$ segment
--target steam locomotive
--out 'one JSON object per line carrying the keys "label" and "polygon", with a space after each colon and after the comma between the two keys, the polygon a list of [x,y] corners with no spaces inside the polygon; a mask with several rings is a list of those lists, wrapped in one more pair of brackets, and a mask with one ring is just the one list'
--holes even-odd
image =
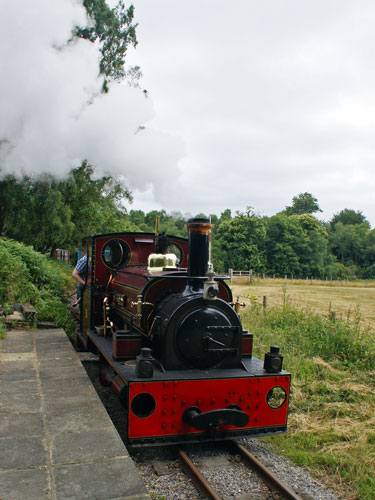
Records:
{"label": "steam locomotive", "polygon": [[216,275],[209,260],[210,233],[212,226],[208,219],[195,218],[188,221],[188,239],[149,233],[121,233],[92,236],[84,239],[83,246],[87,253],[88,264],[81,302],[80,327],[77,336],[78,349],[99,353],[100,380],[103,385],[110,386],[118,396],[124,408],[124,416],[127,420],[128,443],[133,446],[140,446],[231,438],[249,435],[265,435],[286,432],[290,382],[290,374],[282,369],[283,358],[277,346],[272,346],[263,361],[252,356],[253,335],[243,328],[238,314],[240,303],[233,301],[232,293],[223,276]]}

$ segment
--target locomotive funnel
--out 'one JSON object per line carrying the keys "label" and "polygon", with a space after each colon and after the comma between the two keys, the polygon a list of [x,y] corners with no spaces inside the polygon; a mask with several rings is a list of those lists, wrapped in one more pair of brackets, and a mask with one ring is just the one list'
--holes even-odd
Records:
{"label": "locomotive funnel", "polygon": [[195,218],[188,220],[186,225],[189,233],[188,242],[189,247],[188,270],[188,274],[189,278],[201,278],[205,277],[208,269],[209,249],[209,239],[210,231],[213,226],[209,221],[209,219],[203,218]]}

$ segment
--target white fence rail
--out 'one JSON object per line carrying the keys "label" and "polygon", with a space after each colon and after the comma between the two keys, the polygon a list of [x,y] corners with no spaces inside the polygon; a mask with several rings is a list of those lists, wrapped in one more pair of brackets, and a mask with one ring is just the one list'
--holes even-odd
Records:
{"label": "white fence rail", "polygon": [[249,270],[237,270],[229,269],[230,283],[232,283],[233,278],[238,277],[248,277],[249,282],[252,282],[253,280],[253,273],[251,269]]}

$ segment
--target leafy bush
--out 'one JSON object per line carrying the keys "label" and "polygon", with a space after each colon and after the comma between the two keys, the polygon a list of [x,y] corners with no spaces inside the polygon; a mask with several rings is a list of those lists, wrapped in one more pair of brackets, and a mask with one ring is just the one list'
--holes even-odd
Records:
{"label": "leafy bush", "polygon": [[74,322],[70,312],[67,307],[67,294],[71,286],[71,273],[72,269],[69,265],[51,260],[27,246],[10,239],[0,238],[0,303],[4,304],[16,302],[29,303],[33,305],[37,311],[39,320],[52,321],[70,333],[74,331]]}

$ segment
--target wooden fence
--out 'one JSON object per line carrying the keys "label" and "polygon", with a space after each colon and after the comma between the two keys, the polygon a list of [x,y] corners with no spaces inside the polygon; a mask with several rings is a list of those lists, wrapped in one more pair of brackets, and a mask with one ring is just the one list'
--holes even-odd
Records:
{"label": "wooden fence", "polygon": [[229,268],[230,283],[232,283],[233,278],[238,277],[247,277],[249,282],[252,282],[253,280],[253,273],[251,269],[246,271],[241,271],[230,269]]}
{"label": "wooden fence", "polygon": [[300,282],[304,281],[308,283],[338,285],[344,285],[348,286],[351,282],[359,282],[364,283],[366,287],[370,286],[374,286],[374,278],[368,279],[359,279],[355,278],[351,279],[334,279],[331,277],[326,276],[325,278],[317,278],[313,276],[300,277],[292,275],[276,276],[275,274],[271,275],[267,275],[263,273],[253,273],[253,269],[247,270],[237,270],[229,269],[228,273],[231,283],[234,278],[242,278],[246,279],[250,283],[257,279],[267,279],[288,280],[292,282],[295,280]]}

